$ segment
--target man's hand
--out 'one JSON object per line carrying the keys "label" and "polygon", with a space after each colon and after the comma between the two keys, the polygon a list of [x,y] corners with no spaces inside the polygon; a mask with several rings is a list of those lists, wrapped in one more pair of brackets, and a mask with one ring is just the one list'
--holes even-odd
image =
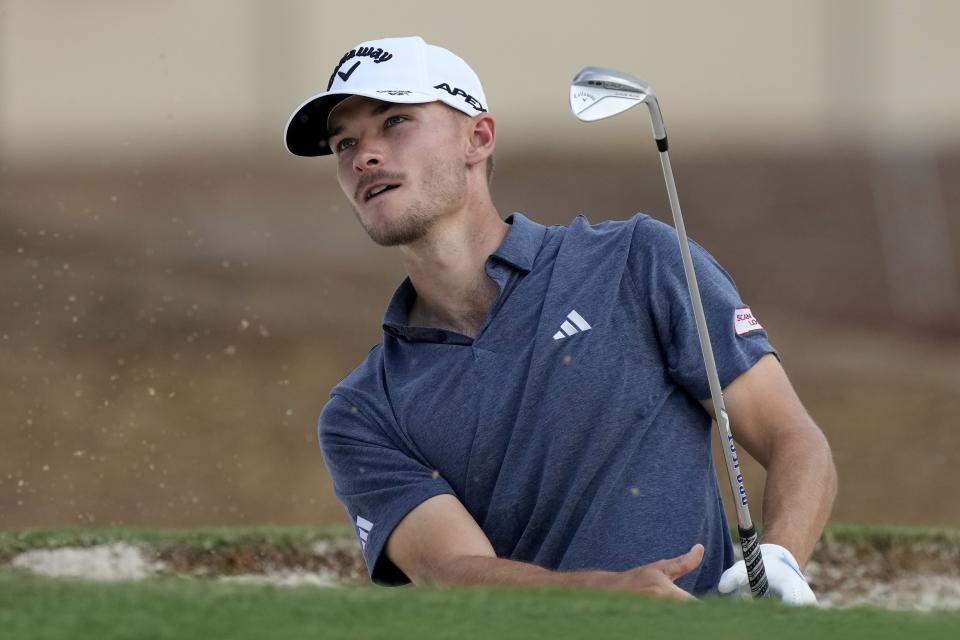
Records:
{"label": "man's hand", "polygon": [[620,573],[606,574],[608,578],[593,586],[614,590],[634,592],[653,596],[689,600],[695,600],[694,596],[677,586],[674,581],[696,569],[703,559],[704,547],[700,544],[696,544],[686,553],[677,557],[639,566]]}
{"label": "man's hand", "polygon": [[[817,598],[809,586],[794,557],[786,548],[775,544],[761,544],[760,548],[769,585],[769,594],[787,604],[796,605],[817,605]],[[718,587],[719,593],[738,595],[747,597],[751,595],[745,564],[742,559],[722,574]]]}

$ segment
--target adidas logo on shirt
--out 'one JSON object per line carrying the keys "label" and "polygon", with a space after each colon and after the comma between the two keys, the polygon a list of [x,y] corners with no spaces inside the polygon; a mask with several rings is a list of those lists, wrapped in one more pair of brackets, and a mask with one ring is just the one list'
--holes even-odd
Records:
{"label": "adidas logo on shirt", "polygon": [[559,331],[553,335],[553,340],[560,340],[591,329],[591,325],[575,310],[572,310],[567,316],[566,320],[562,324]]}
{"label": "adidas logo on shirt", "polygon": [[369,533],[373,526],[373,523],[358,515],[356,519],[356,524],[362,548],[365,550],[366,543]]}

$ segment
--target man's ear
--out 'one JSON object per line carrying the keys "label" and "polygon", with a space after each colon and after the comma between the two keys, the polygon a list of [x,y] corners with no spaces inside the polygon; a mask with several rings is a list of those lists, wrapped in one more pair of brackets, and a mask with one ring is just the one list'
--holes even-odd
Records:
{"label": "man's ear", "polygon": [[470,119],[468,143],[466,151],[466,160],[468,167],[477,164],[483,164],[494,152],[496,132],[494,119],[488,113],[482,113]]}

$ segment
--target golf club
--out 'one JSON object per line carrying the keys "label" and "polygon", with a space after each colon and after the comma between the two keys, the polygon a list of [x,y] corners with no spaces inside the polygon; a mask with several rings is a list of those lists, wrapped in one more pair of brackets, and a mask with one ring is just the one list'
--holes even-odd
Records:
{"label": "golf club", "polygon": [[588,66],[575,75],[570,88],[570,103],[574,116],[583,121],[590,122],[614,116],[644,102],[649,109],[653,131],[659,153],[668,192],[670,206],[679,242],[685,276],[696,320],[698,334],[707,374],[711,396],[737,513],[739,536],[751,591],[754,597],[763,597],[769,588],[760,549],[759,539],[751,519],[742,473],[727,415],[693,264],[680,208],[672,170],[668,154],[668,142],[658,101],[649,84],[628,74],[606,68]]}

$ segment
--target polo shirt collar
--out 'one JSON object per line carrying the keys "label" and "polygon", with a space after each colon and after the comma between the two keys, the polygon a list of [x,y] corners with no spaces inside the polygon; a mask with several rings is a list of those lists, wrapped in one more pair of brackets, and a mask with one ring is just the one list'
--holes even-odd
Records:
{"label": "polo shirt collar", "polygon": [[[490,257],[502,262],[524,273],[531,271],[546,233],[546,227],[529,219],[520,213],[513,213],[505,219],[510,228],[502,243]],[[385,313],[383,321],[383,329],[389,334],[410,339],[437,339],[437,329],[428,329],[408,326],[409,311],[416,297],[416,292],[408,276],[406,277],[392,296]]]}
{"label": "polo shirt collar", "polygon": [[512,226],[501,244],[492,256],[526,273],[532,269],[536,257],[541,247],[546,231],[546,227],[530,220],[520,213],[513,213],[504,220]]}

